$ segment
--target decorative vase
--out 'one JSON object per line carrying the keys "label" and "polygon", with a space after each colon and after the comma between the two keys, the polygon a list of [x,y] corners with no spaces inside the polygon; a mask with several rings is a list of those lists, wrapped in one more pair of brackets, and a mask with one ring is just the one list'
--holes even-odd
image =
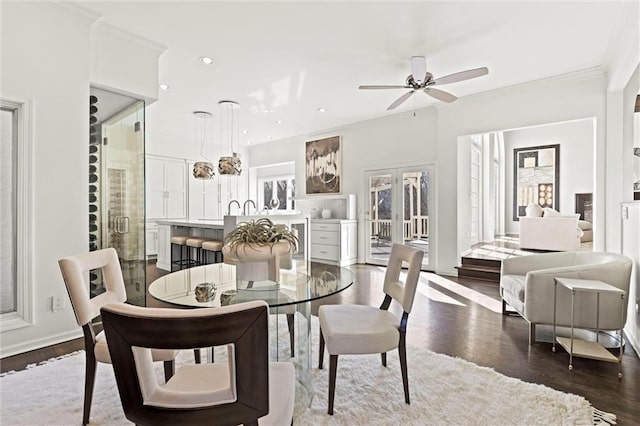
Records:
{"label": "decorative vase", "polygon": [[330,209],[323,209],[321,213],[323,219],[330,219],[332,214]]}
{"label": "decorative vase", "polygon": [[318,217],[318,213],[316,208],[312,208],[309,213],[311,219],[316,219]]}
{"label": "decorative vase", "polygon": [[279,272],[281,259],[286,259],[291,253],[291,248],[289,243],[285,241],[280,241],[272,244],[253,244],[249,243],[239,244],[233,246],[225,245],[222,250],[225,262],[235,264],[236,268],[236,280],[238,283],[242,281],[271,281],[276,283],[280,281]]}
{"label": "decorative vase", "polygon": [[216,291],[217,287],[216,287],[215,283],[211,282],[212,283],[201,283],[196,285],[194,292],[195,297],[198,302],[208,302],[212,300],[215,296]]}

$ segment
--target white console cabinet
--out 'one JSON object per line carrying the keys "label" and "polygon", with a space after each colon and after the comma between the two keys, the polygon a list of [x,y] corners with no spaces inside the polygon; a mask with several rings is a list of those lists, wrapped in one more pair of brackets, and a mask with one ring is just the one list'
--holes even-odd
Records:
{"label": "white console cabinet", "polygon": [[357,221],[336,219],[322,220],[311,220],[311,260],[343,266],[354,264],[357,260]]}

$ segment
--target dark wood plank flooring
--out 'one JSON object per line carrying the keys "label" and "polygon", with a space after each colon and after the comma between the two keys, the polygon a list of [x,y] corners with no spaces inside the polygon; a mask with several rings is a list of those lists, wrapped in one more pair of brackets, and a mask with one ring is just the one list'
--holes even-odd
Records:
{"label": "dark wood plank flooring", "polygon": [[[617,379],[617,364],[574,358],[574,371],[568,371],[568,354],[561,349],[553,354],[550,343],[538,343],[532,346],[528,345],[528,326],[525,320],[516,316],[503,316],[500,312],[500,301],[497,285],[448,277],[444,280],[436,278],[430,280],[431,275],[423,274],[408,325],[408,356],[411,356],[410,346],[420,346],[436,352],[459,357],[480,365],[490,367],[503,374],[529,382],[542,384],[561,391],[582,395],[596,407],[617,414],[619,426],[640,424],[640,361],[630,345],[626,347],[623,357],[623,379]],[[316,314],[318,306],[327,303],[353,303],[379,305],[382,300],[382,280],[385,268],[367,265],[355,265],[350,268],[356,273],[356,283],[344,292],[313,304],[312,313]],[[2,371],[22,368],[28,363],[36,362],[82,347],[82,342],[73,341],[65,344],[2,360]],[[148,283],[165,273],[151,264],[148,269]],[[158,302],[148,298],[148,305],[161,306]]]}

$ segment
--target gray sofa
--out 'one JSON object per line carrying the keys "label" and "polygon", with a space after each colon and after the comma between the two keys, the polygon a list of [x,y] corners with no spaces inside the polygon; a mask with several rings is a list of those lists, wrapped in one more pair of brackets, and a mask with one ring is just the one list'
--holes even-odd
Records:
{"label": "gray sofa", "polygon": [[[599,280],[620,288],[628,294],[632,267],[632,260],[626,256],[614,253],[574,251],[565,252],[538,254],[509,258],[502,261],[500,288],[503,314],[507,314],[506,305],[510,306],[530,324],[529,343],[534,344],[536,340],[535,329],[537,324],[553,325],[554,311],[554,278],[559,277]],[[600,298],[599,319],[599,329],[604,330],[617,330],[623,327],[626,320],[627,300],[621,308],[620,296],[602,294]],[[588,294],[576,294],[576,307],[574,324],[576,328],[596,329],[596,297],[594,293]],[[571,296],[569,291],[562,286],[558,286],[556,325],[561,326],[571,326]]]}

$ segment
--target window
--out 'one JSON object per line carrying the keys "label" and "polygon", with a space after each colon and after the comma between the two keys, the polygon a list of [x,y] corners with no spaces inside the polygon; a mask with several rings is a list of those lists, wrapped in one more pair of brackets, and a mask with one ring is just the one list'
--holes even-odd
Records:
{"label": "window", "polygon": [[258,183],[260,189],[259,194],[258,210],[274,208],[272,207],[277,204],[277,210],[293,210],[295,207],[295,201],[291,198],[295,197],[295,176],[279,176],[260,179]]}
{"label": "window", "polygon": [[33,320],[31,295],[32,291],[31,275],[27,260],[28,256],[24,250],[30,246],[31,230],[28,225],[31,221],[31,204],[28,197],[32,192],[30,175],[31,145],[29,128],[31,103],[17,103],[0,99],[0,216],[2,220],[0,224],[0,331],[13,329],[31,325]]}

